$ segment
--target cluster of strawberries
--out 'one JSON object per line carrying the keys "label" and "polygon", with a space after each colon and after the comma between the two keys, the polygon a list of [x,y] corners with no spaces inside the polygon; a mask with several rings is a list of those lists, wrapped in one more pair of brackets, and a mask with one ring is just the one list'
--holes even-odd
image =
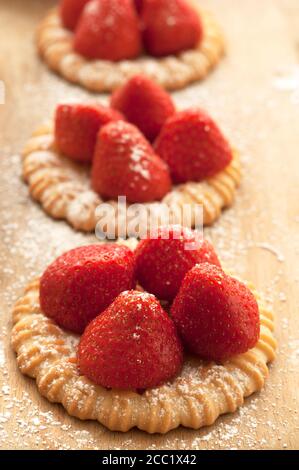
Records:
{"label": "cluster of strawberries", "polygon": [[59,325],[81,335],[78,351],[78,364],[80,372],[97,384],[105,387],[134,390],[143,390],[163,384],[180,372],[183,362],[184,349],[204,359],[222,362],[234,355],[243,353],[254,346],[259,338],[260,326],[258,306],[254,296],[246,286],[224,272],[212,245],[208,242],[197,237],[196,232],[178,226],[171,226],[157,229],[156,236],[141,241],[134,252],[124,246],[105,244],[87,246],[74,249],[61,256],[47,268],[41,279],[40,290],[40,302],[43,312]]}
{"label": "cluster of strawberries", "polygon": [[203,28],[199,16],[185,0],[62,0],[60,11],[63,25],[74,32],[74,49],[80,54],[90,59],[98,59],[114,61],[137,58],[144,50],[152,56],[164,56],[177,53],[195,47],[201,40],[203,36]]}
{"label": "cluster of strawberries", "polygon": [[125,196],[130,203],[142,203],[160,200],[170,191],[172,183],[176,184],[191,181],[201,181],[214,175],[225,168],[232,161],[232,149],[216,124],[207,113],[199,109],[193,109],[177,112],[171,96],[157,84],[145,76],[135,76],[112,94],[109,108],[98,104],[68,104],[58,106],[56,113],[55,128],[55,139],[58,150],[66,156],[78,162],[92,164],[91,180],[93,189],[104,198],[117,199],[118,196]]}

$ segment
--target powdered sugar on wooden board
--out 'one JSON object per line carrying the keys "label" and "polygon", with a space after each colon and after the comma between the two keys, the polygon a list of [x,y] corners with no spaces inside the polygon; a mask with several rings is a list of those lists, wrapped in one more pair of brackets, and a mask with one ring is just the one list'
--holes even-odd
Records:
{"label": "powdered sugar on wooden board", "polygon": [[[174,95],[178,107],[197,105],[207,109],[217,120],[233,144],[240,150],[244,172],[244,179],[235,204],[213,227],[206,230],[206,236],[213,241],[226,268],[253,282],[266,296],[276,315],[276,335],[279,341],[279,355],[271,369],[265,390],[246,401],[245,405],[236,413],[220,418],[214,426],[198,431],[179,429],[164,436],[149,436],[141,432],[113,433],[96,424],[70,418],[60,406],[51,404],[40,396],[33,381],[20,375],[9,341],[11,326],[11,308],[29,280],[38,276],[57,255],[73,247],[94,242],[94,237],[76,233],[63,222],[53,222],[29,199],[27,187],[20,182],[20,149],[34,128],[52,116],[56,102],[77,100],[94,97],[52,75],[37,61],[32,43],[33,26],[54,1],[45,0],[34,7],[27,3],[28,14],[24,15],[25,2],[19,1],[15,11],[8,12],[8,1],[3,0],[7,13],[3,17],[8,25],[13,19],[15,39],[13,45],[1,40],[1,34],[7,34],[7,24],[0,28],[0,43],[12,60],[5,73],[9,100],[0,112],[1,146],[0,198],[1,218],[0,261],[1,265],[0,392],[0,448],[81,449],[207,449],[297,448],[299,443],[298,395],[299,327],[298,313],[299,255],[298,157],[299,111],[296,89],[295,57],[287,25],[272,1],[243,0],[242,5],[234,0],[226,0],[225,6],[216,0],[206,0],[201,3],[214,10],[226,30],[229,46],[228,57],[205,83],[193,86]],[[258,10],[260,19],[254,26],[254,36],[246,18],[254,18]],[[22,64],[24,56],[31,68]],[[105,103],[107,96],[99,99]]]}

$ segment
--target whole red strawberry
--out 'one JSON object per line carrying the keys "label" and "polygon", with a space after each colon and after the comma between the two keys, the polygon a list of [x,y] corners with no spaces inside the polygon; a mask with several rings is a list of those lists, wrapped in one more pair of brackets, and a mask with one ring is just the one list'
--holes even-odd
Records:
{"label": "whole red strawberry", "polygon": [[123,115],[112,109],[101,105],[83,104],[62,104],[57,107],[55,119],[55,142],[59,151],[66,156],[78,162],[84,163],[88,163],[92,161],[94,151],[98,132],[102,126],[112,121],[123,119]]}
{"label": "whole red strawberry", "polygon": [[161,132],[155,144],[155,149],[158,154],[169,166],[172,178],[175,183],[182,183],[190,181],[199,181],[213,176],[224,169],[232,161],[232,149],[216,124],[208,114],[202,110],[196,109],[191,109],[177,113],[168,119]]}
{"label": "whole red strawberry", "polygon": [[154,56],[163,56],[172,54],[176,54],[185,50],[194,48],[203,39],[203,27],[198,13],[184,0],[144,0],[141,16],[143,27],[143,40],[148,53]]}
{"label": "whole red strawberry", "polygon": [[90,0],[61,0],[60,7],[60,13],[62,21],[65,27],[73,31],[76,27],[83,10],[85,6]]}
{"label": "whole red strawberry", "polygon": [[102,128],[99,134],[93,161],[92,172],[92,188],[103,197],[117,199],[118,196],[126,196],[128,202],[135,203],[143,203],[162,199],[166,193],[170,191],[171,183],[167,165],[155,154],[151,146],[135,126],[125,122],[120,121],[110,123]]}
{"label": "whole red strawberry", "polygon": [[123,291],[134,288],[136,284],[134,273],[134,259],[133,254],[127,247],[107,244],[80,247],[67,252],[55,260],[45,271],[40,281],[40,303],[43,312],[60,326],[76,333],[82,333],[88,323],[99,314]]}
{"label": "whole red strawberry", "polygon": [[135,390],[142,390],[158,386],[173,378],[181,370],[183,357],[181,344],[172,321],[153,295],[130,290],[119,295],[106,311],[96,318],[89,324],[81,338],[78,350],[78,361],[80,373],[85,375],[95,383],[104,387]]}
{"label": "whole red strawberry", "polygon": [[91,0],[84,9],[75,32],[74,43],[74,49],[80,54],[90,59],[100,59],[114,61],[119,61],[125,59],[132,59],[138,56],[141,51],[141,35],[139,25],[139,21],[132,0]]}
{"label": "whole red strawberry", "polygon": [[235,355],[243,353],[254,347],[259,337],[260,325],[258,305],[251,291],[243,284],[237,280],[227,275],[219,268],[210,264],[199,264],[187,273],[171,309],[171,315],[186,346],[190,351],[205,359],[223,361]]}
{"label": "whole red strawberry", "polygon": [[159,228],[152,237],[141,241],[135,250],[136,270],[136,274],[138,281],[144,289],[156,295],[159,299],[172,301],[178,292],[185,275],[192,267],[198,263],[211,263],[220,267],[220,263],[212,245],[207,240],[203,240],[196,232],[180,226],[169,226]]}
{"label": "whole red strawberry", "polygon": [[125,85],[114,92],[111,98],[111,104],[112,108],[119,110],[126,116],[127,120],[138,127],[148,140],[153,141],[158,135],[167,119],[175,113],[175,107],[171,97],[165,90],[153,81],[146,77],[141,75],[137,75],[130,79]]}

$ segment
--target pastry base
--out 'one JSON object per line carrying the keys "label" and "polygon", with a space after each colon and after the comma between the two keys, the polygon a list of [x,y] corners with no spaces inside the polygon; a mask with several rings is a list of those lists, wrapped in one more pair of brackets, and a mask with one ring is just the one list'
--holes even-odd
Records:
{"label": "pastry base", "polygon": [[[55,146],[53,124],[48,124],[38,129],[27,143],[23,151],[23,177],[28,184],[31,196],[41,204],[46,213],[55,219],[64,219],[74,228],[81,231],[90,232],[95,230],[97,222],[95,211],[102,201],[99,195],[92,191],[90,185],[89,168],[75,163],[59,154]],[[222,210],[231,206],[241,179],[241,165],[236,151],[232,163],[214,177],[200,183],[192,182],[176,186],[165,197],[161,202],[171,207],[173,214],[181,214],[183,205],[188,204],[191,208],[191,221],[194,228],[196,210],[196,206],[201,205],[203,209],[203,225],[212,225],[220,215]],[[144,205],[150,211],[159,209],[159,203],[149,203]],[[170,223],[182,223],[174,216]],[[118,204],[114,201],[107,201],[116,208]]]}
{"label": "pastry base", "polygon": [[253,290],[259,304],[261,323],[260,339],[255,347],[244,354],[236,356],[221,365],[200,360],[194,357],[185,358],[183,369],[180,375],[171,382],[157,388],[148,390],[141,394],[129,391],[108,390],[94,384],[84,376],[80,376],[77,368],[76,353],[79,337],[61,329],[42,313],[39,304],[39,279],[28,286],[23,297],[16,304],[13,313],[12,345],[17,355],[18,367],[22,373],[35,379],[40,393],[51,402],[62,404],[69,414],[83,420],[96,420],[111,430],[124,432],[136,427],[149,433],[165,433],[181,425],[195,429],[214,423],[219,415],[234,411],[244,402],[244,398],[261,389],[268,374],[267,363],[273,360],[275,356],[276,342],[273,336],[273,315],[264,305],[259,295]]}
{"label": "pastry base", "polygon": [[173,90],[180,89],[193,82],[203,79],[216,65],[220,61],[225,49],[223,35],[218,25],[210,13],[199,10],[197,3],[192,0],[194,8],[198,10],[204,24],[204,38],[198,48],[164,58],[156,58],[144,56],[135,60],[126,60],[118,62],[114,62],[99,60],[89,60],[74,52],[72,44],[73,33],[69,31],[62,26],[57,8],[50,12],[38,27],[36,39],[39,54],[51,69],[72,83],[78,84],[87,89],[96,92],[110,92],[121,85],[134,75],[142,73],[153,79],[166,89]]}

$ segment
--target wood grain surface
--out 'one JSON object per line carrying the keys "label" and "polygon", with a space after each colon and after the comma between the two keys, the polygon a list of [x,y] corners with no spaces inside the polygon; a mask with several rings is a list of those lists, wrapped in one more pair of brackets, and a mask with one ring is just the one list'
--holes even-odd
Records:
{"label": "wood grain surface", "polygon": [[0,265],[1,276],[0,319],[0,449],[296,449],[299,445],[299,376],[298,372],[299,354],[299,162],[299,68],[298,64],[299,24],[299,5],[297,0],[201,0],[202,4],[216,13],[226,32],[228,47],[227,57],[206,81],[174,94],[178,106],[198,105],[206,108],[219,122],[235,146],[240,149],[244,173],[244,180],[235,204],[206,234],[214,243],[226,267],[251,281],[266,295],[276,314],[276,333],[279,343],[279,352],[264,390],[250,398],[238,412],[222,417],[211,427],[196,431],[180,428],[164,436],[150,436],[143,432],[113,433],[92,422],[81,422],[68,416],[61,406],[50,404],[38,394],[34,381],[19,374],[9,342],[12,306],[28,281],[38,275],[55,256],[70,248],[95,241],[95,237],[76,233],[64,223],[51,221],[29,197],[27,188],[21,179],[19,151],[33,129],[51,116],[58,102],[89,97],[88,93],[65,82],[51,73],[37,57],[34,46],[34,29],[47,10],[57,2],[50,0],[0,0],[0,79],[5,85],[5,104],[0,105],[0,206],[1,210]]}

